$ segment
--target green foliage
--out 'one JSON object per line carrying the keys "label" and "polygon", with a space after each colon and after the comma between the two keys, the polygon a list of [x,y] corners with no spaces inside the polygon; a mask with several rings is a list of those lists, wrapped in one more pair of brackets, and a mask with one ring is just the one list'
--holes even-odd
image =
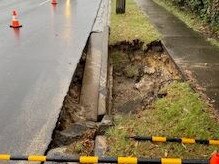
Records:
{"label": "green foliage", "polygon": [[219,138],[219,130],[215,127],[218,127],[218,123],[210,116],[208,107],[204,102],[199,99],[199,95],[196,93],[194,93],[187,83],[177,83],[175,82],[167,87],[168,96],[155,102],[155,107],[159,116],[161,116],[159,119],[164,125],[170,123],[174,125],[169,131],[174,136],[180,133],[185,134],[191,137],[206,138]]}
{"label": "green foliage", "polygon": [[[159,5],[163,7],[176,16],[181,20],[188,26],[194,30],[199,32],[203,34],[212,45],[219,47],[219,39],[218,41],[219,35],[219,24],[218,26],[219,20],[219,15],[215,16],[215,19],[211,19],[214,21],[210,22],[208,18],[202,18],[199,13],[198,15],[197,13],[190,10],[186,7],[183,5],[185,0],[184,1],[180,0],[176,1],[177,0],[152,0],[155,2]],[[217,10],[219,10],[219,6],[215,8],[217,8]],[[214,6],[217,6],[217,4],[214,4]],[[206,11],[209,12],[209,11],[210,10]],[[177,6],[176,4],[177,1]]]}
{"label": "green foliage", "polygon": [[209,23],[213,26],[215,26],[219,28],[219,0],[171,0],[172,2],[180,7],[184,10],[189,10],[196,13],[198,15],[204,20]]}
{"label": "green foliage", "polygon": [[167,91],[167,96],[161,99],[157,99],[152,105],[152,108],[147,109],[136,114],[130,115],[117,116],[115,119],[115,126],[111,128],[106,132],[109,148],[107,155],[112,156],[140,156],[157,158],[166,156],[169,157],[194,158],[208,158],[214,150],[218,150],[218,146],[206,146],[195,144],[189,145],[185,145],[170,143],[165,144],[165,143],[157,145],[157,143],[143,142],[137,142],[125,138],[126,136],[137,135],[152,136],[183,137],[200,138],[204,139],[219,138],[219,124],[206,104],[200,99],[198,94],[191,89],[188,84],[179,82],[174,82],[163,89],[163,90]]}

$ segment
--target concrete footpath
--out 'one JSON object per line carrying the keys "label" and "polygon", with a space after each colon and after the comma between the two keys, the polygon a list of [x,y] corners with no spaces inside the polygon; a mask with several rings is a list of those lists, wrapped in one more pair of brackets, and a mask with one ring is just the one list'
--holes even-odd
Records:
{"label": "concrete footpath", "polygon": [[197,81],[200,86],[204,88],[204,91],[214,104],[217,110],[219,107],[219,48],[213,46],[208,42],[199,34],[190,28],[185,24],[171,13],[151,0],[136,0],[141,9],[146,13],[150,20],[155,26],[158,30],[163,36],[163,42],[171,56],[179,67],[183,72],[191,72],[194,77]]}

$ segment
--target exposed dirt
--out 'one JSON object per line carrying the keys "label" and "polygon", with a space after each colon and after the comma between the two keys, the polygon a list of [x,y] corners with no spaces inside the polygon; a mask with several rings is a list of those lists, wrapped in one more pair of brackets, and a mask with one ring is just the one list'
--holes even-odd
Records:
{"label": "exposed dirt", "polygon": [[112,46],[110,46],[110,56],[114,70],[113,75],[114,82],[113,89],[113,109],[114,113],[135,113],[143,109],[147,106],[150,105],[153,100],[158,97],[162,97],[166,95],[166,93],[160,90],[164,85],[168,84],[174,80],[180,80],[181,76],[175,65],[167,54],[164,50],[160,41],[155,41],[145,46],[144,43],[138,40],[134,40],[132,43],[128,42],[122,42]]}
{"label": "exposed dirt", "polygon": [[[197,124],[201,127],[194,126],[192,129],[188,128],[192,119],[188,119],[187,123],[185,127],[179,127],[183,124],[180,120],[182,115],[176,115],[181,116],[171,123],[169,119],[176,117],[175,112],[180,113],[185,111],[185,115],[189,116],[191,114],[187,114],[190,108],[191,113],[196,113],[194,109],[196,108],[202,112],[193,118],[201,118],[200,120],[204,120],[203,118],[207,118],[207,115],[201,116],[207,111],[200,105],[195,104],[201,104],[200,97],[196,100],[185,94],[180,94],[184,91],[172,85],[171,87],[173,95],[166,87],[170,83],[174,84],[176,80],[182,81],[181,73],[168,54],[164,50],[158,40],[146,46],[140,41],[134,41],[131,43],[123,42],[110,47],[110,61],[114,69],[113,74],[113,111],[116,118],[115,128],[110,129],[107,134],[107,140],[108,146],[106,154],[110,156],[114,156],[118,154],[132,156],[145,156],[151,158],[167,157],[176,156],[192,158],[196,157],[203,158],[208,157],[208,154],[217,149],[209,147],[200,147],[203,145],[194,145],[190,147],[185,146],[179,147],[176,145],[169,144],[164,144],[161,146],[156,143],[151,144],[146,142],[133,142],[124,138],[127,136],[138,135],[153,136],[154,134],[167,136],[170,135],[172,128],[179,124],[177,135],[171,135],[174,136],[181,136],[188,133],[182,130],[184,129],[191,131],[197,129],[204,132],[209,131],[212,127],[209,122],[213,119],[215,114],[210,115],[209,120],[201,124],[199,120]],[[183,74],[188,77],[190,84],[196,84],[195,87],[200,91],[204,90],[197,84],[190,71]],[[154,100],[167,96],[164,100],[173,97],[168,101],[163,101],[160,106],[156,107],[156,102],[151,105]],[[178,104],[183,104],[183,108],[181,110],[180,105],[168,108],[171,104],[178,103],[179,95],[182,95]],[[210,127],[205,130],[201,130],[200,128],[207,123],[211,126]],[[174,111],[172,115],[163,115],[169,111]],[[192,100],[191,104],[186,100],[184,102],[184,97]],[[191,108],[185,107],[188,103]],[[165,111],[165,105],[169,106]],[[159,113],[158,108],[163,112]],[[145,147],[148,151],[144,152]],[[196,133],[199,134],[197,130],[193,135]],[[182,120],[185,120],[184,115]],[[190,94],[195,94],[195,92]],[[175,109],[176,107],[179,111]]]}
{"label": "exposed dirt", "polygon": [[[97,129],[95,123],[86,122],[85,115],[85,111],[84,107],[80,105],[80,99],[81,89],[84,71],[84,68],[86,60],[86,49],[81,58],[74,75],[67,95],[66,95],[56,128],[53,134],[53,139],[49,147],[48,153],[51,150],[52,153],[55,148],[61,147],[65,148],[65,152],[61,153],[84,155],[92,155],[94,147],[94,141]],[[58,151],[53,153],[59,153]]]}
{"label": "exposed dirt", "polygon": [[66,153],[74,153],[82,155],[93,155],[94,153],[94,141],[96,134],[96,130],[95,130],[90,129],[86,131],[81,139],[72,143],[73,144],[69,145],[66,151]]}
{"label": "exposed dirt", "polygon": [[82,106],[80,106],[79,102],[81,90],[82,81],[83,77],[84,67],[86,59],[86,55],[87,54],[83,53],[82,57],[78,65],[72,80],[72,82],[70,86],[69,91],[66,97],[65,98],[61,112],[58,125],[57,130],[63,130],[67,128],[73,123],[77,121],[85,120],[84,116],[84,112],[85,112]]}
{"label": "exposed dirt", "polygon": [[[113,113],[134,113],[148,105],[156,98],[166,96],[165,91],[160,92],[160,88],[174,80],[181,79],[180,74],[176,68],[176,67],[169,57],[164,51],[160,41],[155,41],[147,45],[137,39],[132,42],[125,42],[125,41],[109,47],[110,60],[112,63],[114,70],[113,75],[114,79],[113,94]],[[86,111],[80,104],[81,84],[82,86],[83,75],[86,58],[86,53],[84,53],[79,63],[75,73],[68,93],[64,101],[58,123],[53,135],[53,140],[50,146],[50,150],[58,147],[65,148],[63,153],[81,155],[94,155],[94,140],[98,132],[102,130],[100,124],[86,121],[85,116]]]}

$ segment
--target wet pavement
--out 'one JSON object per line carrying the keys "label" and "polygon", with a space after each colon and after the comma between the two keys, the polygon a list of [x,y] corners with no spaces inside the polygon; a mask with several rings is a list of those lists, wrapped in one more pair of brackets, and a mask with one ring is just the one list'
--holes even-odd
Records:
{"label": "wet pavement", "polygon": [[[57,120],[65,96],[67,92],[74,72],[92,28],[100,4],[100,0],[60,0],[56,6],[51,5],[49,0],[33,0],[29,1],[21,0],[0,0],[0,94],[0,153],[24,154],[43,154],[51,140],[51,136]],[[15,7],[18,11],[20,20],[23,26],[18,30],[11,29],[9,26],[11,19],[11,12]]]}
{"label": "wet pavement", "polygon": [[201,86],[205,88],[205,92],[207,95],[215,105],[216,109],[219,109],[219,48],[213,46],[208,42],[201,36],[186,25],[180,20],[172,14],[151,0],[137,0],[140,7],[148,16],[150,20],[155,26],[158,30],[163,36],[163,40],[165,45],[171,56],[175,61],[180,68],[184,71],[191,71],[197,81]]}

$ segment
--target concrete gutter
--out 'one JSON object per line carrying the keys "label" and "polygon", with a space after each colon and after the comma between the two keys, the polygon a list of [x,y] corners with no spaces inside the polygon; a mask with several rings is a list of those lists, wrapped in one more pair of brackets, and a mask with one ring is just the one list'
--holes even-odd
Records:
{"label": "concrete gutter", "polygon": [[107,146],[106,139],[103,135],[106,128],[112,125],[111,111],[110,111],[108,103],[109,99],[108,100],[108,95],[110,95],[109,89],[108,68],[108,42],[110,23],[110,18],[111,6],[110,8],[111,0],[102,0],[98,13],[90,38],[89,43],[89,49],[87,54],[87,58],[85,66],[84,75],[82,86],[80,103],[84,106],[87,113],[86,115],[86,119],[92,121],[99,122],[99,131],[95,139],[95,143],[94,154],[97,156],[104,156]]}
{"label": "concrete gutter", "polygon": [[83,107],[84,105],[86,112],[86,119],[90,121],[98,122],[103,118],[106,113],[107,88],[108,54],[108,42],[109,30],[108,21],[109,17],[108,13],[109,1],[107,0],[102,0],[98,13],[97,17],[94,24],[92,32],[90,36],[88,48],[87,58],[85,66],[84,75],[82,86],[80,102]]}
{"label": "concrete gutter", "polygon": [[[111,122],[111,117],[108,116],[107,108],[108,84],[107,86],[108,76],[108,44],[110,16],[110,0],[102,0],[98,13],[96,20],[94,24],[92,32],[90,36],[88,48],[87,58],[85,66],[84,75],[82,86],[80,103],[85,107],[86,113],[86,119],[90,121],[101,122],[98,124],[104,128]],[[106,149],[106,142],[105,137],[100,134],[98,134],[95,139],[95,144],[94,153],[99,156],[103,156]]]}

